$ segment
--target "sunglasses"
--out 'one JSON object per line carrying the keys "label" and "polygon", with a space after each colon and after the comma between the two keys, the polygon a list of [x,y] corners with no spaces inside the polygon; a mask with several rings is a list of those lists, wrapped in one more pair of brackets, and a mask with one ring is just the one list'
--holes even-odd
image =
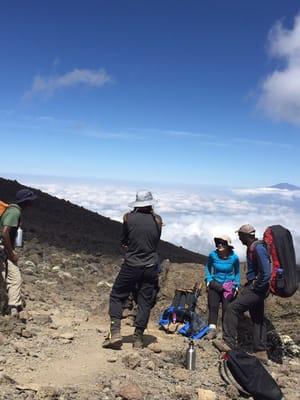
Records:
{"label": "sunglasses", "polygon": [[228,245],[227,241],[221,240],[216,240],[215,243],[216,247],[222,246],[223,247],[229,246]]}

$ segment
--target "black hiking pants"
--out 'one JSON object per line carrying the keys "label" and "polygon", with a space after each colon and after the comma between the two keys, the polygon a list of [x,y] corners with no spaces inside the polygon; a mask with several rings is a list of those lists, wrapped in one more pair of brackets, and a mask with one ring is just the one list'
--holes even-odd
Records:
{"label": "black hiking pants", "polygon": [[208,320],[208,324],[212,324],[217,325],[218,318],[218,314],[220,303],[222,304],[222,323],[223,323],[226,310],[231,300],[225,298],[222,291],[219,291],[212,287],[208,287],[208,307],[209,313]]}
{"label": "black hiking pants", "polygon": [[250,286],[246,286],[242,290],[240,294],[227,308],[223,325],[223,339],[233,350],[237,345],[237,336],[238,322],[240,317],[244,312],[249,311],[253,325],[253,351],[265,351],[267,342],[266,324],[264,316],[264,306],[265,294],[254,292]]}
{"label": "black hiking pants", "polygon": [[135,327],[143,331],[147,326],[151,309],[153,305],[153,298],[158,282],[158,266],[156,265],[149,267],[140,266],[138,267],[133,267],[123,264],[119,273],[115,281],[110,294],[109,314],[111,319],[120,321],[122,317],[123,304],[128,298],[131,292],[136,291],[137,309],[137,313],[135,321]]}

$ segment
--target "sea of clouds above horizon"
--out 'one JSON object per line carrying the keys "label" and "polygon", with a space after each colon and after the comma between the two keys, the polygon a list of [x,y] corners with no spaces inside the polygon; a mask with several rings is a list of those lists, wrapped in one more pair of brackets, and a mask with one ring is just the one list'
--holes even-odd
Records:
{"label": "sea of clouds above horizon", "polygon": [[[223,233],[231,237],[236,251],[243,261],[245,257],[245,248],[241,244],[235,232],[243,223],[250,223],[256,227],[258,237],[261,237],[267,226],[280,224],[289,229],[293,236],[297,259],[300,263],[300,190],[292,190],[267,188],[237,189],[216,189],[204,187],[200,189],[185,188],[181,189],[169,188],[165,189],[159,188],[151,188],[154,196],[159,200],[154,210],[162,216],[164,223],[162,239],[175,244],[206,255],[214,249],[213,238]],[[73,203],[112,219],[121,222],[123,214],[130,210],[128,203],[134,201],[137,188],[133,189],[132,185],[121,184],[65,183],[40,183],[27,181],[26,184],[39,189],[58,198],[68,200]]]}

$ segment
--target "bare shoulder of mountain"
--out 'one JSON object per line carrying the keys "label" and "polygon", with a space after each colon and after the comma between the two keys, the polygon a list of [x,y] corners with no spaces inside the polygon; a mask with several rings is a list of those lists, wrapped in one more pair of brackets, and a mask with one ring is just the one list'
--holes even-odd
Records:
{"label": "bare shoulder of mountain", "polygon": [[269,187],[272,188],[281,189],[292,190],[290,191],[296,190],[300,190],[300,187],[298,186],[287,183],[278,183],[280,184],[276,184]]}
{"label": "bare shoulder of mountain", "polygon": [[[62,200],[38,190],[32,189],[37,193],[39,197],[32,208],[25,210],[23,224],[28,238],[36,237],[40,242],[74,251],[85,251],[92,254],[115,255],[121,255],[122,251],[120,246],[121,224],[82,207],[75,205],[68,201]],[[159,253],[162,259],[168,259],[174,262],[182,262],[205,263],[207,258],[206,256],[190,251],[167,242],[161,241],[159,247]],[[15,193],[24,186],[15,181],[0,178],[0,199],[7,202],[13,202],[15,199]]]}

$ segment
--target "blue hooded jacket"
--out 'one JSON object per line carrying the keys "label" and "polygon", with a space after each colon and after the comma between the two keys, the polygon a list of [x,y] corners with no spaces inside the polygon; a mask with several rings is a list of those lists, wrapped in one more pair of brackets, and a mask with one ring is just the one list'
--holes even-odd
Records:
{"label": "blue hooded jacket", "polygon": [[213,280],[217,281],[218,283],[223,284],[230,281],[234,281],[235,287],[240,287],[240,271],[239,258],[232,250],[227,259],[223,259],[219,257],[217,250],[214,250],[209,254],[208,261],[205,267],[205,279],[207,283]]}

